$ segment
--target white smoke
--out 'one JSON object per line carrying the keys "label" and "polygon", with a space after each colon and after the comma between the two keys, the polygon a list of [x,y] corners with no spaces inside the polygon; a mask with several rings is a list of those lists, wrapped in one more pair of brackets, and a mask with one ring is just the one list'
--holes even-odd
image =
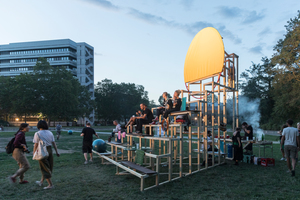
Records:
{"label": "white smoke", "polygon": [[259,126],[259,122],[261,115],[259,111],[260,99],[251,100],[246,97],[242,96],[239,99],[239,113],[241,122],[247,122],[247,124],[252,126],[253,128],[254,136],[258,138],[258,140],[262,140],[263,131]]}
{"label": "white smoke", "polygon": [[[261,116],[259,111],[260,99],[251,100],[248,98],[243,96],[239,96],[239,121],[240,123],[245,122],[247,122],[247,124],[252,126],[253,128],[254,137],[258,138],[258,140],[262,140],[262,135],[264,134],[262,129],[260,129],[259,125],[259,121]],[[227,109],[229,115],[230,116],[227,116],[232,118],[232,101],[233,100],[229,101],[228,100]]]}

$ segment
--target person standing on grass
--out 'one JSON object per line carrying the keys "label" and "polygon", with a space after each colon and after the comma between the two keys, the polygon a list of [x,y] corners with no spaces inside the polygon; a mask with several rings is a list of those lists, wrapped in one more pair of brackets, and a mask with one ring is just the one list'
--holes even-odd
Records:
{"label": "person standing on grass", "polygon": [[13,144],[15,148],[13,152],[12,156],[17,162],[19,166],[19,169],[13,176],[9,177],[9,179],[11,183],[15,183],[16,182],[16,178],[19,176],[20,181],[19,182],[20,184],[24,184],[29,183],[28,181],[24,180],[24,175],[26,171],[30,168],[30,165],[26,157],[25,152],[28,152],[27,145],[25,138],[25,133],[29,131],[29,125],[26,123],[22,123],[19,128],[19,129],[15,135],[15,140]]}
{"label": "person standing on grass", "polygon": [[[283,129],[281,142],[281,146],[284,145],[284,148],[285,156],[287,160],[288,172],[291,172],[293,177],[294,176],[295,176],[296,156],[300,146],[299,145],[299,133],[297,128],[292,127],[293,122],[294,121],[290,119],[286,122],[288,127]],[[292,166],[291,168],[290,158],[292,158]]]}
{"label": "person standing on grass", "polygon": [[[279,160],[283,161],[286,161],[284,150],[284,145],[281,145],[280,148],[282,154],[282,158]],[[284,124],[281,129],[278,133],[280,134],[280,142],[282,138],[282,135],[283,129],[289,127],[285,124]]]}
{"label": "person standing on grass", "polygon": [[83,142],[82,149],[84,156],[85,160],[84,164],[88,164],[88,152],[90,155],[90,162],[93,162],[92,147],[93,139],[93,135],[94,135],[98,138],[99,138],[94,129],[90,127],[92,125],[88,122],[87,121],[85,129],[84,127],[80,136],[83,136]]}
{"label": "person standing on grass", "polygon": [[46,158],[38,161],[42,175],[41,180],[35,182],[40,186],[42,186],[45,179],[48,183],[48,186],[43,188],[44,189],[50,189],[54,188],[54,186],[51,180],[52,176],[53,168],[53,159],[52,146],[53,146],[56,152],[57,157],[61,156],[58,152],[53,133],[52,132],[48,130],[48,125],[46,121],[42,120],[40,120],[37,125],[37,127],[39,131],[35,133],[33,140],[34,146],[33,154],[35,153],[38,147],[40,141],[42,141],[47,147],[47,149],[49,156]]}
{"label": "person standing on grass", "polygon": [[58,125],[57,124],[56,128],[57,139],[58,141],[61,133],[62,126],[59,122]]}
{"label": "person standing on grass", "polygon": [[240,133],[241,129],[237,127],[235,132],[233,134],[232,139],[234,151],[234,155],[235,165],[236,165],[240,164],[238,162],[243,159],[243,150],[241,141],[241,137]]}
{"label": "person standing on grass", "polygon": [[[243,122],[242,125],[242,129],[243,129],[245,133],[245,138],[243,139],[246,139],[248,137],[249,140],[253,140],[253,129],[251,125],[249,125],[245,122]],[[245,148],[246,152],[247,153],[250,154],[248,153],[252,154],[252,143],[248,144]]]}

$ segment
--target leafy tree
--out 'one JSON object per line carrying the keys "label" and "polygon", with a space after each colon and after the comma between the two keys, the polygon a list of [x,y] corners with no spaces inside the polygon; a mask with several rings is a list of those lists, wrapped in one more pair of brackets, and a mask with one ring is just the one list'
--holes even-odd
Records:
{"label": "leafy tree", "polygon": [[33,76],[30,75],[26,73],[15,77],[15,83],[12,90],[12,108],[11,112],[16,114],[19,116],[25,116],[25,122],[28,115],[34,115],[38,113],[41,101],[38,101],[39,97],[39,93],[37,90],[36,86],[37,86]]}
{"label": "leafy tree", "polygon": [[98,82],[95,88],[96,108],[96,115],[98,119],[103,119],[107,125],[108,121],[119,120],[123,120],[126,122],[139,108],[140,103],[149,104],[148,95],[143,86],[132,84],[134,83],[120,83],[122,84],[113,83],[112,80],[105,79],[100,82]]}
{"label": "leafy tree", "polygon": [[13,102],[12,95],[13,87],[16,83],[15,84],[15,79],[13,79],[10,77],[8,77],[0,76],[0,115],[2,117],[6,120],[4,121],[8,121],[8,115],[11,114],[12,108],[13,107],[12,100]]}
{"label": "leafy tree", "polygon": [[294,18],[289,20],[287,25],[285,27],[287,31],[283,39],[279,40],[274,48],[275,52],[272,58],[272,63],[277,66],[273,71],[274,75],[275,74],[273,83],[274,89],[273,93],[275,104],[272,116],[273,123],[281,123],[287,119],[291,118],[295,120],[300,120],[299,112],[300,106],[300,97],[299,93],[300,81],[300,19],[300,11],[298,11],[298,15]]}
{"label": "leafy tree", "polygon": [[242,94],[246,97],[251,101],[258,99],[260,100],[259,108],[261,116],[260,120],[260,124],[264,124],[268,123],[270,114],[272,112],[274,105],[274,101],[272,95],[273,87],[272,82],[274,78],[274,74],[273,70],[274,66],[271,62],[271,60],[266,57],[262,57],[262,64],[254,64],[253,62],[251,67],[241,74],[241,78],[244,78],[240,86],[242,90]]}
{"label": "leafy tree", "polygon": [[40,105],[39,110],[41,112],[48,118],[48,121],[53,120],[72,120],[75,118],[82,116],[87,116],[92,112],[93,101],[91,100],[91,96],[88,91],[85,87],[80,85],[79,81],[65,68],[57,68],[53,67],[49,64],[45,58],[39,58],[37,64],[34,68],[33,76],[36,81],[37,89],[40,95],[39,98]]}

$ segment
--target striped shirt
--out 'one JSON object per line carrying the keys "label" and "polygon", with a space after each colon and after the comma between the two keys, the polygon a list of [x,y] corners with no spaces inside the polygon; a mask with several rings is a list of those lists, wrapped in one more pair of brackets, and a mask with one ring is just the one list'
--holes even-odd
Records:
{"label": "striped shirt", "polygon": [[33,139],[33,143],[38,143],[41,139],[45,144],[47,146],[52,146],[52,142],[55,142],[55,140],[52,132],[48,130],[41,130],[37,132],[36,132]]}

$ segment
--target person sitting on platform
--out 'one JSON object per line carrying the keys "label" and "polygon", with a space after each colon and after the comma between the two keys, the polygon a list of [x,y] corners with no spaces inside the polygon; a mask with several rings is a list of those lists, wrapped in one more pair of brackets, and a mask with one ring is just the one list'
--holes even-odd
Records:
{"label": "person sitting on platform", "polygon": [[[244,139],[247,139],[248,136],[248,140],[253,140],[253,129],[251,125],[249,125],[245,122],[243,122],[242,125],[242,129],[244,130],[245,134]],[[249,145],[245,147],[246,153],[251,154],[252,154],[252,143],[249,144]]]}
{"label": "person sitting on platform", "polygon": [[125,126],[126,129],[128,125],[130,125],[130,129],[128,134],[132,133],[133,131],[133,125],[137,124],[136,123],[136,117],[138,117],[142,116],[142,113],[139,109],[137,112],[136,110],[136,115],[133,115]]}
{"label": "person sitting on platform", "polygon": [[116,119],[115,121],[114,119],[113,124],[117,127],[114,129],[113,130],[109,138],[108,137],[108,142],[111,142],[111,138],[113,138],[116,132],[117,134],[120,130],[121,132],[121,126]]}
{"label": "person sitting on platform", "polygon": [[173,108],[173,104],[172,99],[170,99],[168,98],[168,94],[169,93],[165,92],[162,94],[163,100],[163,106],[159,107],[156,111],[157,111],[157,115],[155,119],[153,120],[155,121],[159,121],[159,119],[160,115],[164,114],[165,111],[170,109]]}
{"label": "person sitting on platform", "polygon": [[179,96],[181,92],[180,90],[176,90],[174,93],[173,98],[173,107],[170,109],[166,110],[164,114],[163,113],[164,120],[162,122],[162,127],[165,121],[167,122],[167,127],[166,127],[168,130],[168,126],[169,122],[166,119],[169,117],[170,113],[177,111],[180,111],[182,102],[180,97]]}
{"label": "person sitting on platform", "polygon": [[241,141],[241,137],[240,133],[241,129],[237,127],[235,132],[233,134],[232,139],[234,151],[234,155],[235,165],[238,165],[238,162],[243,159],[243,150]]}
{"label": "person sitting on platform", "polygon": [[147,124],[151,123],[153,118],[153,114],[151,110],[147,108],[147,105],[143,103],[142,104],[141,102],[140,107],[142,111],[142,116],[134,118],[136,119],[137,128],[136,126],[136,132],[138,135],[142,135],[142,128],[143,124]]}

